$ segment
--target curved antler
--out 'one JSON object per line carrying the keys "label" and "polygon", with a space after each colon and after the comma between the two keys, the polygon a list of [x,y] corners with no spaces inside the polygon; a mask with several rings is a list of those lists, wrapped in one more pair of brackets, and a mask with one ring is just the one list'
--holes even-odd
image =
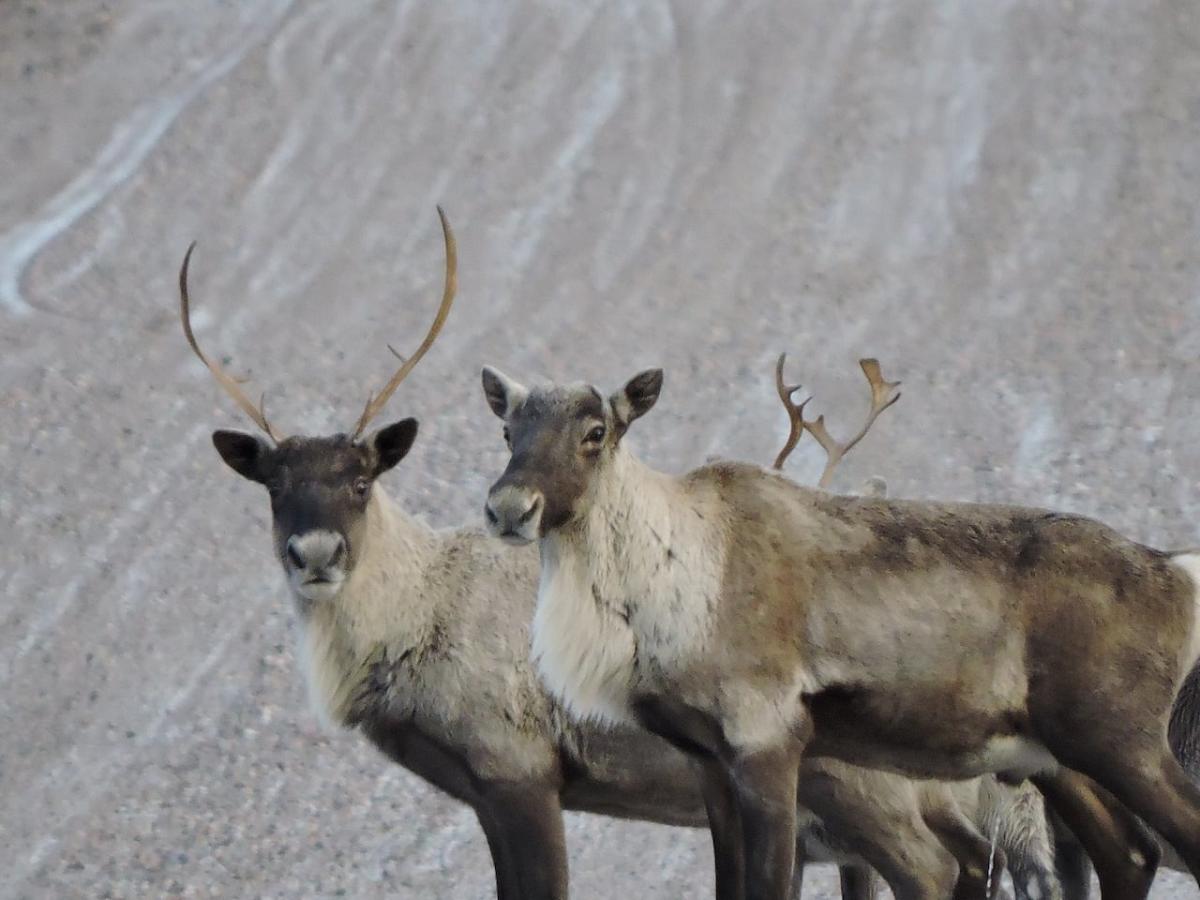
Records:
{"label": "curved antler", "polygon": [[456,293],[457,282],[456,278],[457,258],[456,241],[445,214],[439,204],[437,211],[441,221],[445,243],[446,265],[443,295],[442,301],[434,320],[424,339],[412,356],[405,360],[380,392],[376,395],[370,396],[352,434],[352,439],[357,439],[369,423],[380,411],[397,388],[435,341],[446,320]]}
{"label": "curved antler", "polygon": [[806,423],[803,417],[803,410],[811,397],[796,405],[792,399],[795,393],[801,389],[802,384],[788,385],[784,383],[783,374],[787,353],[781,353],[776,363],[776,391],[789,416],[790,428],[789,435],[773,464],[774,469],[780,470],[804,433]]}
{"label": "curved antler", "polygon": [[277,443],[285,437],[271,426],[265,415],[264,408],[265,394],[256,408],[240,388],[238,380],[228,374],[201,350],[195,337],[190,322],[190,304],[187,285],[188,270],[191,256],[197,244],[194,240],[187,250],[180,269],[179,278],[181,322],[186,339],[192,350],[206,366],[220,385],[249,417],[270,437]]}

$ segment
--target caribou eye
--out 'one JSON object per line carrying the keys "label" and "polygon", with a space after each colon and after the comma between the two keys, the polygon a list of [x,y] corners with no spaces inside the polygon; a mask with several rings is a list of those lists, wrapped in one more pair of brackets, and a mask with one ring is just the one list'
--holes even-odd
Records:
{"label": "caribou eye", "polygon": [[358,477],[355,481],[353,486],[355,493],[361,496],[366,494],[370,486],[369,480],[364,477]]}
{"label": "caribou eye", "polygon": [[584,439],[585,443],[599,443],[603,441],[606,433],[604,426],[596,426],[589,431]]}

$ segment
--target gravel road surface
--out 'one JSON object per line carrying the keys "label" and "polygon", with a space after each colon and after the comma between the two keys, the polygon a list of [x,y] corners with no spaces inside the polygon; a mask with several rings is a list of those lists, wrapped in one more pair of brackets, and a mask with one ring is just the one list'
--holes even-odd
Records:
{"label": "gravel road surface", "polygon": [[[835,432],[850,432],[867,403],[856,358],[876,354],[905,394],[842,468],[842,488],[882,474],[895,495],[1015,501],[1098,515],[1141,541],[1172,547],[1200,543],[1200,14],[1196,2],[865,2],[318,2],[186,0],[0,2],[0,523],[0,896],[15,897],[492,897],[490,862],[472,815],[389,764],[353,736],[323,732],[308,709],[293,651],[294,627],[269,542],[266,496],[225,469],[208,442],[211,429],[246,424],[186,349],[178,325],[174,275],[188,242],[199,238],[192,278],[200,338],[266,393],[271,416],[288,432],[344,430],[393,364],[385,344],[412,346],[437,305],[442,260],[434,203],[443,203],[459,235],[461,292],[444,337],[391,402],[390,415],[419,417],[421,438],[386,486],[436,526],[473,521],[506,454],[477,382],[485,361],[521,377],[584,378],[610,388],[647,364],[666,367],[664,397],[631,437],[654,465],[679,471],[713,454],[769,462],[787,430],[772,387],[773,358],[783,349]],[[712,860],[704,834],[573,815],[568,826],[576,897],[704,897]],[[815,479],[822,457],[811,441],[791,461],[797,479]],[[1155,899],[1197,897],[1194,884],[1163,875]],[[810,897],[835,897],[833,872],[813,870]]]}

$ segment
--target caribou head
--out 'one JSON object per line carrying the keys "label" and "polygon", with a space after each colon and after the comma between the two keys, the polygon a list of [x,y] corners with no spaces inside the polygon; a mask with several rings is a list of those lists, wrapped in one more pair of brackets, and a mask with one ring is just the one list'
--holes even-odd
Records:
{"label": "caribou head", "polygon": [[649,369],[632,378],[621,390],[606,398],[592,385],[558,386],[528,389],[489,366],[482,374],[485,397],[493,412],[504,421],[504,436],[512,454],[506,470],[490,490],[484,513],[491,533],[510,543],[528,543],[582,516],[592,487],[618,451],[621,440],[632,422],[650,410],[659,396],[663,378],[661,369]]}
{"label": "caribou head", "polygon": [[223,388],[266,436],[223,429],[213,433],[212,440],[223,461],[239,474],[266,487],[271,501],[275,549],[293,592],[304,600],[320,602],[334,599],[360,557],[366,533],[366,518],[376,478],[402,461],[417,435],[418,422],[410,417],[367,433],[367,427],[398,387],[432,345],[448,316],[456,290],[456,245],[450,225],[439,206],[445,244],[446,266],[443,299],[432,325],[416,351],[402,363],[379,393],[369,398],[352,432],[325,436],[285,436],[268,422],[261,401],[256,407],[242,391],[240,384],[200,349],[191,327],[187,275],[194,244],[187,250],[179,275],[182,326],[188,343]]}

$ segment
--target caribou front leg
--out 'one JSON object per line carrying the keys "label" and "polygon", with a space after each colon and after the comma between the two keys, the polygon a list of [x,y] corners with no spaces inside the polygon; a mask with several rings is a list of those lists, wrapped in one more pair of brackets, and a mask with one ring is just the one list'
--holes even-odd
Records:
{"label": "caribou front leg", "polygon": [[801,746],[786,746],[777,748],[756,749],[750,752],[736,753],[730,761],[729,771],[736,791],[742,826],[746,868],[746,900],[787,900],[791,891],[796,839],[796,800]]}
{"label": "caribou front leg", "polygon": [[521,900],[521,894],[518,869],[513,858],[512,848],[507,836],[493,816],[489,807],[485,804],[480,804],[475,811],[486,838],[493,863],[496,882],[497,900]]}
{"label": "caribou front leg", "polygon": [[[808,729],[808,721],[797,723],[794,731],[779,746],[747,749],[732,746],[720,721],[714,715],[671,697],[649,694],[635,699],[631,707],[641,725],[699,760],[705,776],[705,798],[717,858],[718,900],[788,900],[791,893],[796,846],[796,809],[799,766]],[[744,865],[744,892],[737,891],[730,874]],[[732,796],[736,814],[730,822],[729,801]]]}
{"label": "caribou front leg", "polygon": [[[483,791],[487,805],[486,816],[494,823],[497,843],[502,847],[502,855],[515,871],[519,892],[514,895],[522,900],[568,900],[568,869],[562,811],[558,793],[554,785],[538,781],[488,784]],[[488,833],[489,845],[493,839],[492,834]]]}
{"label": "caribou front leg", "polygon": [[713,756],[697,757],[714,854],[716,899],[721,900],[744,900],[745,867],[742,829],[736,794],[720,762]]}
{"label": "caribou front leg", "polygon": [[645,695],[634,700],[630,706],[641,725],[693,758],[699,772],[714,851],[716,900],[745,900],[745,847],[737,792],[724,762],[728,748],[720,724],[713,716],[673,698]]}

